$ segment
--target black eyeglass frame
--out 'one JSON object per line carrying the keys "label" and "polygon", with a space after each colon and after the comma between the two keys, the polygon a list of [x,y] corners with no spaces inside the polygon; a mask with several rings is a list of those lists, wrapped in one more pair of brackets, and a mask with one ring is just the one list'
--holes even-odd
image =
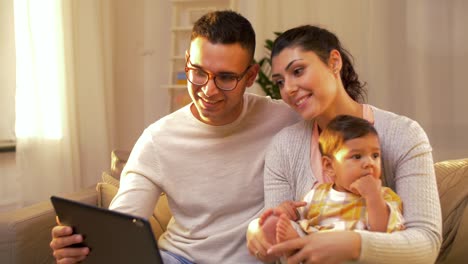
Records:
{"label": "black eyeglass frame", "polygon": [[[235,76],[236,82],[236,83],[233,88],[229,89],[222,88],[217,85],[216,78],[220,75],[212,74],[211,74],[200,68],[189,67],[188,64],[192,65],[190,61],[190,55],[188,55],[186,63],[185,70],[186,76],[188,81],[194,85],[200,86],[204,86],[208,83],[210,79],[213,79],[216,87],[221,90],[226,91],[230,91],[234,90],[237,86],[239,82],[246,74],[251,67],[253,65],[251,64],[246,68],[246,70],[236,77]],[[193,83],[190,79],[188,74],[189,70],[195,70],[200,71],[206,74],[208,78],[206,79],[205,83],[201,84]]]}

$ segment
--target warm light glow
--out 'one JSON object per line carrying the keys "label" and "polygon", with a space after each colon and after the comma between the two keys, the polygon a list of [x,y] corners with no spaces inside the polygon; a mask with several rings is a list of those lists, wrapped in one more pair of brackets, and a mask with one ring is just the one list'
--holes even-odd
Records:
{"label": "warm light glow", "polygon": [[64,75],[64,60],[63,33],[61,21],[62,12],[59,0],[44,0],[38,1],[14,0],[16,54],[16,78],[17,82],[16,109],[16,134],[18,138],[31,137],[38,137],[52,139],[62,139],[62,107],[64,95],[65,80]]}
{"label": "warm light glow", "polygon": [[335,160],[342,162],[341,161],[343,160],[345,155],[351,151],[347,147],[343,145],[341,149],[337,152],[334,154]]}

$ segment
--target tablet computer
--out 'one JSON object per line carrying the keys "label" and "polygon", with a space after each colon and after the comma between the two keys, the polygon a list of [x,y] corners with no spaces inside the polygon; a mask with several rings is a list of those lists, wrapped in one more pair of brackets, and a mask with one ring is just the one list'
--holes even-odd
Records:
{"label": "tablet computer", "polygon": [[144,263],[163,264],[149,221],[143,218],[138,217],[109,210],[67,199],[55,196],[51,196],[51,201],[56,213],[62,224],[73,227],[74,233],[82,234],[85,238],[83,244],[73,246],[88,246],[91,250],[89,254],[83,263],[115,263]]}

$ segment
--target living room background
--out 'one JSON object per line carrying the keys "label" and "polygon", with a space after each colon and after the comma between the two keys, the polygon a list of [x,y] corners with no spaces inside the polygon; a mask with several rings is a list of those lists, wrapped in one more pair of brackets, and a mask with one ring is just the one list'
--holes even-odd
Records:
{"label": "living room background", "polygon": [[[160,87],[168,81],[168,69],[170,41],[171,1],[129,0],[81,0],[77,1],[49,1],[63,12],[64,64],[67,68],[64,84],[70,96],[65,107],[68,116],[66,130],[70,135],[65,144],[55,145],[54,154],[43,156],[49,150],[41,144],[38,150],[33,144],[17,151],[29,156],[34,148],[33,157],[41,156],[35,167],[23,168],[20,160],[10,157],[15,153],[0,153],[0,203],[13,197],[15,206],[25,205],[43,199],[50,194],[88,186],[99,180],[102,170],[109,167],[109,154],[112,149],[131,149],[143,129],[157,119],[169,113],[169,93]],[[466,71],[464,63],[468,60],[468,33],[465,28],[467,22],[468,2],[461,0],[446,1],[428,0],[405,1],[341,0],[237,0],[236,10],[247,17],[252,23],[257,33],[256,59],[264,55],[263,41],[267,38],[274,38],[273,32],[280,31],[302,24],[318,24],[326,27],[338,35],[355,58],[356,66],[362,80],[368,83],[368,102],[378,107],[411,117],[419,122],[426,131],[433,146],[435,161],[468,156],[468,139],[465,135],[468,128],[468,106],[465,102],[468,94],[464,76]],[[10,97],[15,86],[10,79],[2,78],[0,82],[2,99]],[[13,12],[14,3],[22,0],[0,0],[0,10]],[[2,62],[1,76],[11,76],[11,68]],[[19,190],[32,190],[45,181],[49,185],[34,193]],[[15,59],[8,55],[6,64],[16,65]],[[10,47],[2,40],[0,54]],[[57,165],[61,166],[54,170],[44,167]],[[257,93],[262,92],[258,87],[251,90]]]}

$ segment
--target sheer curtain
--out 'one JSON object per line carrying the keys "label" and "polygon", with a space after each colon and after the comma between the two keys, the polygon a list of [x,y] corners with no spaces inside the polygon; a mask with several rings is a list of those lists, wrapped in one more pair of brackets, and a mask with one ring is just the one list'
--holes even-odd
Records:
{"label": "sheer curtain", "polygon": [[273,32],[280,31],[303,24],[315,24],[323,26],[336,33],[347,49],[353,54],[360,78],[368,83],[368,102],[376,106],[417,120],[427,132],[434,150],[434,160],[439,160],[468,157],[468,119],[466,115],[468,111],[468,89],[465,76],[468,57],[468,32],[465,27],[468,23],[468,1],[460,0],[443,1],[431,0],[384,0],[380,1],[368,0],[292,0],[288,1],[274,0],[259,0],[253,1],[239,0],[239,10],[251,20],[257,33],[258,43],[257,56],[264,54],[263,41],[267,38],[274,38]]}
{"label": "sheer curtain", "polygon": [[98,181],[101,172],[108,167],[112,137],[109,132],[113,126],[111,85],[112,87],[111,51],[110,40],[111,36],[109,10],[110,3],[106,1],[81,0],[77,1],[47,0],[40,1],[30,0],[14,0],[14,6],[16,49],[16,82],[16,127],[17,145],[16,162],[18,170],[18,177],[10,186],[17,189],[18,205],[26,205],[47,199],[50,195],[73,191],[93,184]]}

